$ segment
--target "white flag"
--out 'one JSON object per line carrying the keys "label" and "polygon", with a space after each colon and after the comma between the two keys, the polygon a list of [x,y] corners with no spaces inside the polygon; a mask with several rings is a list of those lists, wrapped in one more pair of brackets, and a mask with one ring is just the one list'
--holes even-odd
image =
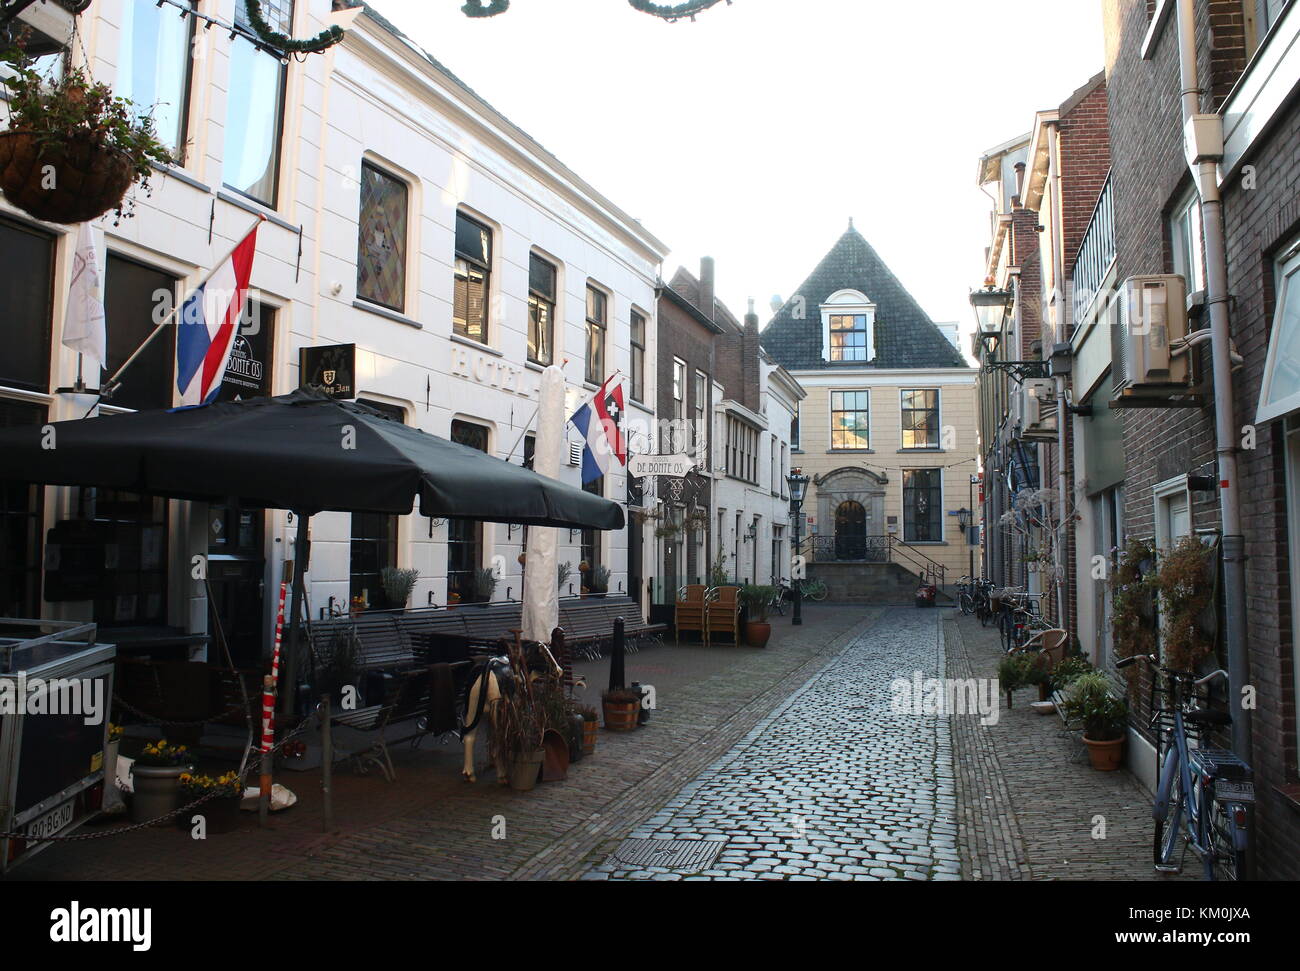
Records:
{"label": "white flag", "polygon": [[101,273],[97,241],[98,231],[87,222],[78,226],[77,242],[73,260],[73,272],[62,343],[103,367],[106,362],[106,336]]}

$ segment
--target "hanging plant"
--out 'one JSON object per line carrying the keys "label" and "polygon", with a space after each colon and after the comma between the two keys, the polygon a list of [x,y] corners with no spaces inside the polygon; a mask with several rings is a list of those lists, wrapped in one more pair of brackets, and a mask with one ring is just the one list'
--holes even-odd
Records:
{"label": "hanging plant", "polygon": [[[1110,578],[1113,610],[1112,631],[1116,658],[1121,658],[1154,653],[1157,645],[1154,620],[1155,564],[1155,552],[1151,545],[1143,540],[1133,539],[1119,556],[1119,561]],[[1123,670],[1130,679],[1136,676],[1140,666],[1133,665]]]}
{"label": "hanging plant", "polygon": [[68,224],[90,221],[112,210],[118,219],[131,215],[132,200],[123,201],[128,189],[136,182],[148,193],[154,163],[168,165],[174,162],[167,148],[157,138],[152,116],[137,111],[131,100],[115,97],[108,85],[92,81],[81,67],[69,69],[62,78],[50,83],[36,71],[20,46],[2,57],[13,69],[13,76],[4,83],[9,93],[8,130],[0,133],[0,187],[10,203],[43,221]]}
{"label": "hanging plant", "polygon": [[1201,620],[1215,601],[1215,580],[1217,573],[1217,558],[1215,548],[1205,546],[1197,537],[1184,537],[1169,551],[1162,556],[1156,584],[1160,594],[1165,640],[1165,657],[1167,665],[1175,670],[1194,671],[1214,649],[1214,634],[1207,634]]}
{"label": "hanging plant", "polygon": [[345,31],[337,25],[332,25],[312,38],[301,40],[295,39],[273,29],[263,16],[260,0],[244,0],[248,23],[256,35],[279,52],[286,54],[318,53],[344,40]]}

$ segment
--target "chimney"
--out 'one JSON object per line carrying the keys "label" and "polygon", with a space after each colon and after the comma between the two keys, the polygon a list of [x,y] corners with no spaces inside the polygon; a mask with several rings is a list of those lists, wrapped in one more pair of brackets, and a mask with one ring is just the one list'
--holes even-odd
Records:
{"label": "chimney", "polygon": [[715,263],[712,257],[705,256],[701,258],[700,269],[700,310],[711,320],[715,320]]}
{"label": "chimney", "polygon": [[1023,196],[1024,182],[1026,171],[1026,164],[1023,162],[1017,162],[1014,167],[1016,174],[1016,190],[1015,195],[1019,197]]}
{"label": "chimney", "polygon": [[758,323],[758,317],[755,311],[755,303],[754,298],[750,297],[748,301],[748,311],[744,318],[744,329],[747,334],[757,335]]}

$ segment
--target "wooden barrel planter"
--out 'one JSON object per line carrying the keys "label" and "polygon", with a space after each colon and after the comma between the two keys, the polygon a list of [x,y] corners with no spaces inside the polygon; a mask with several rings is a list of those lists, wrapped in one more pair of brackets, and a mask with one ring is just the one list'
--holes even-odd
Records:
{"label": "wooden barrel planter", "polygon": [[628,692],[613,692],[607,694],[602,700],[605,728],[610,731],[625,732],[634,730],[638,725],[640,702],[639,696]]}
{"label": "wooden barrel planter", "polygon": [[596,744],[599,726],[599,724],[594,718],[589,720],[584,719],[583,723],[582,746],[584,754],[588,755],[593,754]]}
{"label": "wooden barrel planter", "polygon": [[0,188],[9,202],[40,220],[63,224],[73,224],[92,220],[119,206],[136,177],[131,162],[126,155],[105,146],[98,135],[88,132],[42,140],[32,131],[17,130],[0,133]]}

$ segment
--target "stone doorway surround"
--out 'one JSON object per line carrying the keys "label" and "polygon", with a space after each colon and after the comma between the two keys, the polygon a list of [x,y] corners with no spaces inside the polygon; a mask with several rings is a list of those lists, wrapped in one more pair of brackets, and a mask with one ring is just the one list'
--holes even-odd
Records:
{"label": "stone doorway surround", "polygon": [[865,533],[868,538],[883,536],[885,532],[884,500],[889,481],[887,476],[879,474],[862,467],[842,467],[813,478],[817,491],[816,495],[817,523],[825,529],[819,531],[819,535],[833,539],[836,509],[847,500],[859,503],[865,511]]}

